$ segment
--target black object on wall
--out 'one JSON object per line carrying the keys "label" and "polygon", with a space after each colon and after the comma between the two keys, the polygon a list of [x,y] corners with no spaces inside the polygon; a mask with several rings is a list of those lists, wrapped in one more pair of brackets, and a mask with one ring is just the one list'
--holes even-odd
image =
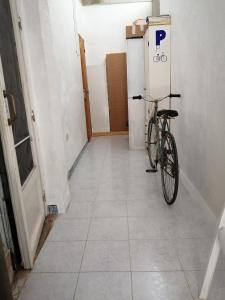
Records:
{"label": "black object on wall", "polygon": [[1,138],[0,139],[0,176],[2,183],[3,190],[4,196],[4,200],[6,204],[7,212],[10,225],[11,233],[12,236],[14,249],[10,249],[11,253],[12,262],[13,264],[14,270],[18,270],[20,268],[21,264],[21,257],[19,245],[18,240],[17,232],[14,215],[11,199],[9,187],[8,180],[7,172],[4,159],[3,151],[2,147]]}
{"label": "black object on wall", "polygon": [[4,253],[3,249],[3,245],[1,239],[1,235],[0,238],[0,280],[1,284],[0,293],[0,300],[13,300],[10,284],[9,278],[8,275],[7,270]]}

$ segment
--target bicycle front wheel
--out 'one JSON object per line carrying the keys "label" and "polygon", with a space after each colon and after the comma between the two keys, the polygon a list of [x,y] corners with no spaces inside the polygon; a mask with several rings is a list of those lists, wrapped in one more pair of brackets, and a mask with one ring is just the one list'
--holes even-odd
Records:
{"label": "bicycle front wheel", "polygon": [[172,205],[175,201],[177,197],[179,181],[179,172],[178,157],[176,145],[175,140],[173,136],[170,132],[164,132],[162,135],[162,156],[160,160],[161,164],[161,171],[162,185],[164,197],[168,205]]}
{"label": "bicycle front wheel", "polygon": [[156,169],[157,163],[156,164],[157,158],[157,138],[156,129],[156,125],[153,119],[150,119],[148,126],[148,134],[147,132],[148,140],[147,139],[148,147],[148,152],[150,164],[153,169]]}

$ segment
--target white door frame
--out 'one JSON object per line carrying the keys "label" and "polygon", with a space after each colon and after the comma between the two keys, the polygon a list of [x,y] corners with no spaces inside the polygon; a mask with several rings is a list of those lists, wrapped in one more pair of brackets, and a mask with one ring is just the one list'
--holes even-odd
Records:
{"label": "white door frame", "polygon": [[[14,142],[10,126],[8,126],[8,120],[6,110],[5,100],[1,92],[0,99],[1,97],[0,106],[0,129],[5,162],[7,170],[12,203],[16,225],[23,266],[26,268],[33,268],[33,258],[31,255],[31,250],[29,246],[29,234],[24,222],[25,218],[25,212],[23,204],[23,200],[20,179],[17,165],[17,161],[15,153],[15,149],[11,148]],[[25,64],[23,54],[23,50],[18,22],[18,17],[16,5],[16,0],[9,0],[11,9],[11,13],[13,24],[18,60],[20,73],[25,106],[27,115],[28,128],[30,133],[32,132],[32,150],[34,165],[39,165],[38,154],[36,145],[35,130],[31,117],[31,104],[29,94],[28,83],[26,78]],[[2,89],[5,89],[4,80],[4,76],[1,64],[0,65],[0,85]],[[43,183],[41,178],[42,193],[44,194]],[[45,212],[47,212],[46,207],[45,208]]]}
{"label": "white door frame", "polygon": [[[38,145],[37,138],[37,130],[35,125],[33,121],[32,120],[32,114],[33,108],[31,95],[29,83],[27,76],[26,65],[24,57],[23,43],[22,41],[21,34],[19,26],[21,25],[21,22],[16,1],[17,0],[9,0],[13,25],[15,39],[18,59],[20,73],[23,93],[25,106],[27,114],[27,116],[28,128],[34,133],[32,137],[33,141],[32,145],[34,146],[35,144],[35,150],[33,154],[34,158],[33,156],[34,163],[39,165],[40,167],[41,185],[42,185],[43,195],[43,197],[45,193],[44,191],[44,187],[42,175],[41,161],[40,156],[40,151],[37,145]],[[47,212],[47,206],[46,208],[46,214]]]}

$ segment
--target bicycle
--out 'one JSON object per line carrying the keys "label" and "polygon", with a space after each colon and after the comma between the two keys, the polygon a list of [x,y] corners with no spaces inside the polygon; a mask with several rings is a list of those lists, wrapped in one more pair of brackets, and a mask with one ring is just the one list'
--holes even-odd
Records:
{"label": "bicycle", "polygon": [[175,139],[170,130],[170,120],[178,116],[178,111],[169,109],[158,110],[158,102],[162,101],[167,98],[179,98],[182,96],[179,94],[169,94],[168,96],[157,99],[152,99],[150,100],[146,99],[140,95],[138,96],[134,96],[133,99],[145,100],[145,101],[154,103],[153,113],[150,119],[148,124],[147,139],[147,147],[150,164],[152,169],[145,171],[150,172],[157,172],[157,165],[159,164],[161,169],[161,173],[162,187],[165,200],[168,205],[172,205],[175,201],[177,197],[179,181],[179,169],[177,149]]}

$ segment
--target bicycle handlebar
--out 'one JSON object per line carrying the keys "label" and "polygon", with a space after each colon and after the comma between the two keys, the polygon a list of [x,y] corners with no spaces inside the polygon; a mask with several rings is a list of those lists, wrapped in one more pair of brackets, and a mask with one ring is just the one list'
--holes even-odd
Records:
{"label": "bicycle handlebar", "polygon": [[164,97],[156,99],[154,99],[150,96],[148,97],[152,98],[152,100],[145,99],[142,95],[139,95],[131,97],[131,99],[136,100],[141,100],[143,99],[144,101],[151,102],[158,102],[162,101],[167,98],[180,98],[181,96],[181,94],[172,94],[172,93]]}
{"label": "bicycle handlebar", "polygon": [[135,100],[139,100],[143,99],[143,96],[141,95],[137,95],[139,96],[133,96],[132,99]]}
{"label": "bicycle handlebar", "polygon": [[169,94],[169,96],[167,97],[172,98],[180,98],[181,96],[181,94],[171,94],[173,93]]}

